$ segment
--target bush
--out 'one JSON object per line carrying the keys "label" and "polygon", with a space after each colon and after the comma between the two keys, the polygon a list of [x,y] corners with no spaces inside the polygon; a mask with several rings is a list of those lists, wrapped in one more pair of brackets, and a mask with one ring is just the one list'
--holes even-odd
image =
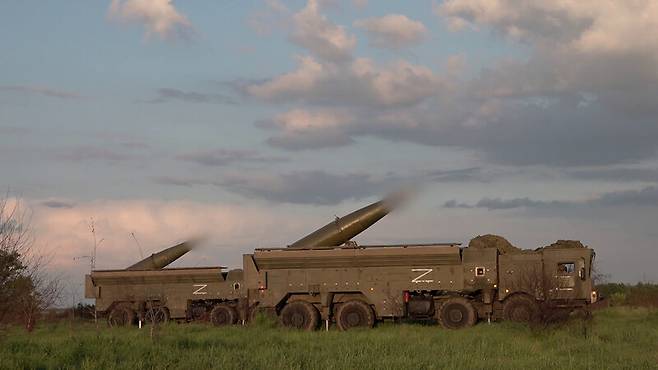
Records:
{"label": "bush", "polygon": [[628,285],[621,283],[610,283],[597,286],[596,288],[601,298],[608,299],[611,305],[616,306],[649,307],[658,308],[658,285],[649,283],[639,283],[635,285]]}

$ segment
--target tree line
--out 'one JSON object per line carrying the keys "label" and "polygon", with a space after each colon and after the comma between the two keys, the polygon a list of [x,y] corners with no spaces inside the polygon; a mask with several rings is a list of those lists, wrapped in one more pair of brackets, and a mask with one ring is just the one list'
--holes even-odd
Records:
{"label": "tree line", "polygon": [[27,331],[32,331],[42,311],[55,304],[60,296],[61,288],[59,279],[48,274],[46,270],[50,257],[37,250],[35,240],[30,225],[30,212],[20,199],[12,198],[8,194],[0,199],[0,326],[19,323],[23,325]]}

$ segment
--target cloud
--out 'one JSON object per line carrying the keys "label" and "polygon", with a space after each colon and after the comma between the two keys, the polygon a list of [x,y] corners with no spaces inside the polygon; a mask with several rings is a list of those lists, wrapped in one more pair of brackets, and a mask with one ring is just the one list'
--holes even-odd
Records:
{"label": "cloud", "polygon": [[265,0],[265,2],[268,8],[273,11],[279,13],[288,13],[289,11],[285,4],[278,0]]}
{"label": "cloud", "polygon": [[490,210],[505,210],[519,208],[540,208],[568,206],[572,204],[567,202],[549,201],[543,201],[533,200],[526,197],[524,198],[501,199],[499,198],[484,198],[472,205],[458,202],[455,200],[451,200],[444,203],[444,208],[484,208]]}
{"label": "cloud", "polygon": [[119,152],[109,148],[90,146],[80,146],[72,149],[68,149],[64,152],[57,155],[57,157],[63,160],[74,161],[89,161],[102,160],[111,162],[124,161],[133,158],[132,155],[125,152]]}
{"label": "cloud", "polygon": [[310,111],[299,109],[293,109],[278,116],[275,121],[285,130],[298,132],[318,129],[323,130],[335,128],[348,123],[352,119],[348,115],[337,111],[323,110],[325,111]]}
{"label": "cloud", "polygon": [[[271,142],[283,147],[312,149],[320,137],[332,138],[322,147],[348,145],[357,136],[378,137],[397,142],[410,142],[425,145],[462,148],[479,154],[482,159],[492,163],[521,166],[542,165],[565,167],[620,164],[654,157],[658,152],[658,127],[652,117],[634,117],[595,101],[585,108],[581,107],[582,96],[563,95],[549,99],[550,107],[545,107],[546,101],[521,98],[493,99],[476,97],[470,94],[462,96],[454,95],[445,89],[438,91],[410,83],[409,92],[416,90],[417,94],[403,94],[404,88],[397,90],[401,99],[406,99],[407,105],[387,106],[383,100],[397,100],[397,95],[385,96],[372,94],[369,100],[366,93],[359,94],[357,88],[335,96],[333,107],[345,110],[352,118],[348,123],[336,126],[329,130],[312,126],[301,134],[294,135],[282,125],[268,125],[280,131],[281,135],[274,135]],[[319,83],[317,88],[290,100],[302,103],[322,103],[326,110],[333,106],[326,102],[336,91],[338,85],[327,82]],[[348,105],[360,101],[364,104],[357,106]],[[434,104],[423,104],[426,99]]]}
{"label": "cloud", "polygon": [[567,1],[531,1],[521,4],[511,0],[450,0],[440,6],[441,13],[449,18],[488,28],[531,46],[531,54],[527,61],[511,61],[502,63],[483,74],[474,88],[489,96],[506,97],[533,97],[544,98],[559,94],[582,94],[587,97],[582,103],[585,108],[592,102],[599,102],[613,109],[636,117],[649,114],[655,116],[658,112],[658,71],[654,68],[658,58],[658,35],[645,30],[658,28],[658,3],[648,0],[641,0],[634,2],[607,2],[603,4],[595,0],[577,2]]}
{"label": "cloud", "polygon": [[601,196],[600,197],[587,202],[607,206],[625,206],[629,205],[642,207],[647,206],[655,207],[658,206],[658,187],[654,186],[650,186],[639,190],[629,190],[606,193]]}
{"label": "cloud", "polygon": [[85,97],[77,93],[43,86],[14,85],[0,85],[0,90],[17,92],[29,94],[39,95],[61,99],[81,99]]}
{"label": "cloud", "polygon": [[406,140],[428,145],[451,146],[473,149],[484,154],[484,158],[491,162],[517,166],[544,165],[563,167],[616,164],[653,158],[658,151],[658,127],[651,118],[630,116],[597,102],[586,108],[579,107],[579,98],[568,95],[551,99],[551,106],[546,108],[531,101],[514,99],[490,102],[486,100],[467,99],[454,102],[458,107],[441,104],[424,111],[407,112],[408,119],[417,123],[410,129],[400,124],[378,132],[374,128],[370,132],[395,140]]}
{"label": "cloud", "polygon": [[181,154],[177,156],[177,159],[190,162],[196,163],[200,165],[214,167],[226,166],[233,163],[272,163],[285,161],[285,158],[263,156],[256,151],[250,150],[215,149],[217,150],[211,150],[199,151]]}
{"label": "cloud", "polygon": [[128,132],[116,131],[108,131],[104,128],[103,130],[90,133],[84,135],[89,139],[93,141],[99,141],[106,145],[113,146],[117,146],[130,151],[142,151],[151,148],[151,146],[147,141],[147,139],[132,131]]}
{"label": "cloud", "polygon": [[279,203],[326,205],[336,204],[349,199],[356,200],[382,193],[384,189],[399,183],[399,179],[390,177],[378,178],[367,174],[357,173],[351,173],[343,175],[314,170],[315,171],[298,171],[277,175],[269,175],[265,174],[251,175],[240,174],[231,176],[217,184],[232,192],[237,193],[249,198],[258,198]]}
{"label": "cloud", "polygon": [[551,209],[608,207],[658,207],[658,187],[654,186],[650,186],[639,190],[625,190],[605,193],[590,199],[578,201],[555,201],[534,200],[526,197],[522,198],[503,199],[499,198],[484,198],[473,204],[464,203],[453,200],[448,201],[444,203],[444,208],[484,208],[488,210],[505,210],[521,208],[544,209]]}
{"label": "cloud", "polygon": [[236,104],[236,102],[233,98],[220,94],[193,92],[188,92],[172,88],[160,88],[156,90],[157,96],[143,102],[150,103],[163,103],[171,101],[179,101],[189,103],[198,103],[221,104]]}
{"label": "cloud", "polygon": [[7,135],[25,135],[30,133],[32,131],[29,129],[24,127],[8,126],[0,126],[0,134]]}
{"label": "cloud", "polygon": [[400,105],[411,105],[416,104],[429,97],[436,95],[446,82],[439,77],[428,67],[413,64],[407,61],[402,60],[392,63],[385,67],[378,67],[371,59],[361,58],[352,63],[351,73],[364,85],[373,91],[374,99],[378,103],[389,106]]}
{"label": "cloud", "polygon": [[[70,271],[73,266],[82,264],[74,261],[73,257],[89,255],[92,237],[89,226],[92,217],[94,222],[97,240],[102,240],[97,250],[97,268],[123,268],[137,261],[141,258],[130,233],[134,232],[147,255],[194,236],[207,236],[207,244],[219,249],[206,248],[194,251],[194,255],[184,256],[184,260],[199,260],[200,255],[211,253],[223,264],[231,262],[237,265],[240,260],[240,248],[247,250],[268,237],[274,238],[278,228],[289,237],[292,223],[282,223],[277,215],[266,207],[237,206],[229,204],[206,202],[139,200],[108,200],[77,203],[74,207],[51,207],[38,200],[27,202],[32,210],[32,227],[38,243],[56,252],[54,262],[56,266]],[[288,240],[278,240],[283,244]]]}
{"label": "cloud", "polygon": [[368,0],[352,0],[352,3],[356,8],[361,9],[365,8],[368,4]]}
{"label": "cloud", "polygon": [[356,142],[350,137],[340,132],[324,131],[317,132],[311,131],[306,132],[292,133],[288,132],[270,137],[266,141],[267,144],[273,147],[291,151],[316,150],[326,148],[336,148],[350,145]]}
{"label": "cloud", "polygon": [[295,71],[275,77],[264,82],[247,85],[244,91],[250,96],[268,101],[281,102],[303,102],[311,104],[327,105],[368,106],[388,107],[417,104],[425,99],[437,94],[446,88],[446,81],[436,74],[428,67],[413,64],[402,59],[384,66],[378,66],[371,59],[359,58],[349,64],[337,65],[322,62],[308,56],[300,58],[298,67]]}
{"label": "cloud", "polygon": [[[492,98],[477,96],[469,90],[456,95],[447,88],[431,88],[442,84],[424,81],[414,85],[411,79],[396,91],[393,87],[401,84],[392,83],[390,96],[383,92],[368,95],[367,87],[373,87],[370,82],[359,85],[360,80],[345,81],[344,95],[337,92],[342,88],[339,80],[328,79],[317,83],[316,87],[302,92],[287,90],[288,95],[284,101],[312,104],[321,104],[327,109],[345,109],[353,119],[347,124],[335,126],[331,131],[322,128],[309,129],[302,135],[295,135],[296,147],[312,147],[317,137],[328,134],[337,140],[328,141],[327,145],[333,142],[338,146],[353,142],[354,138],[360,136],[378,137],[397,142],[410,142],[425,145],[462,148],[476,153],[483,159],[491,163],[521,166],[544,165],[565,167],[621,164],[653,158],[658,154],[658,115],[629,113],[601,101],[590,102],[583,108],[583,95],[565,93],[547,98],[512,97]],[[286,142],[290,142],[290,131],[279,127]],[[283,99],[284,95],[281,89],[268,97]],[[305,136],[311,139],[308,145],[301,144]],[[398,103],[397,106],[384,104],[386,101]],[[356,88],[347,89],[351,83]],[[358,106],[350,105],[360,102]]]}
{"label": "cloud", "polygon": [[382,48],[398,49],[420,43],[428,31],[422,22],[413,20],[404,15],[398,14],[390,14],[385,16],[376,18],[371,18],[355,21],[353,26],[364,29],[367,32],[370,39],[370,43],[374,46]]}
{"label": "cloud", "polygon": [[284,74],[270,80],[246,85],[246,92],[251,95],[260,98],[268,100],[282,100],[289,97],[294,98],[314,88],[317,83],[322,79],[323,75],[327,73],[323,70],[324,66],[311,57],[307,56],[298,58],[298,69],[292,72]]}
{"label": "cloud", "polygon": [[426,175],[431,181],[443,183],[450,182],[488,182],[498,175],[484,171],[481,167],[471,167],[469,168],[465,168],[446,170],[437,170],[431,171]]}
{"label": "cloud", "polygon": [[290,25],[290,21],[291,13],[287,6],[278,0],[265,0],[266,7],[263,9],[259,9],[249,16],[247,20],[248,25],[258,33],[262,35],[268,35],[275,29],[288,29]]}
{"label": "cloud", "polygon": [[338,110],[332,110],[324,109],[316,110],[294,109],[279,115],[272,120],[257,122],[257,126],[278,132],[275,136],[268,138],[266,142],[272,146],[288,150],[301,150],[343,146],[352,143],[352,139],[343,133],[341,128],[350,123],[354,119],[348,113]]}
{"label": "cloud", "polygon": [[41,202],[40,205],[44,206],[48,208],[63,209],[69,209],[75,207],[76,203],[74,202],[69,201],[65,200],[58,200],[52,199],[54,200],[46,200]]}
{"label": "cloud", "polygon": [[642,168],[601,168],[597,169],[585,169],[571,170],[566,172],[567,176],[579,179],[590,180],[600,180],[626,182],[631,182],[635,181],[644,182],[654,182],[658,183],[658,169]]}
{"label": "cloud", "polygon": [[335,62],[340,62],[350,60],[352,51],[356,45],[356,39],[353,35],[349,35],[343,26],[339,26],[332,23],[323,15],[319,11],[320,4],[318,0],[309,0],[304,8],[292,16],[293,26],[293,30],[290,36],[292,42],[309,50],[318,57],[325,60]]}
{"label": "cloud", "polygon": [[169,40],[180,39],[188,39],[193,33],[193,28],[189,20],[176,9],[170,0],[112,0],[109,9],[109,18],[116,21],[138,23],[143,24],[146,30],[146,37],[150,38],[154,36]]}
{"label": "cloud", "polygon": [[118,144],[119,145],[124,148],[128,150],[145,150],[151,148],[151,146],[145,142],[132,140],[127,140],[129,141],[123,141]]}
{"label": "cloud", "polygon": [[601,2],[596,0],[572,1],[546,0],[536,0],[520,2],[513,0],[448,0],[438,7],[439,13],[447,17],[458,28],[467,24],[485,25],[505,36],[533,44],[557,46],[584,52],[619,53],[641,50],[651,50],[654,54],[658,49],[658,36],[645,30],[658,28],[658,4],[651,0]]}
{"label": "cloud", "polygon": [[173,176],[157,176],[152,178],[153,182],[160,185],[174,186],[185,187],[191,187],[197,185],[204,185],[209,183],[198,179],[186,178],[181,178]]}
{"label": "cloud", "polygon": [[[306,111],[340,111],[351,117],[349,122],[329,128],[311,125],[303,131],[296,132],[277,122],[277,116],[257,123],[276,132],[266,141],[271,145],[292,150],[337,147],[354,143],[358,137],[376,137],[391,141],[468,150],[484,162],[509,166],[530,166],[573,167],[625,165],[655,159],[658,154],[658,94],[658,50],[653,33],[646,32],[658,17],[653,2],[640,0],[631,5],[627,2],[610,2],[597,7],[598,2],[529,1],[520,3],[513,0],[451,0],[436,6],[441,15],[476,32],[492,31],[521,46],[525,54],[517,59],[510,58],[493,63],[471,77],[455,73],[455,58],[449,59],[443,73],[422,65],[401,60],[381,66],[370,59],[356,57],[338,64],[316,56],[301,57],[295,70],[264,81],[246,83],[242,91],[250,97],[277,104],[288,110],[291,104]],[[618,40],[620,35],[630,41],[625,44]],[[467,62],[461,57],[457,65]]]}

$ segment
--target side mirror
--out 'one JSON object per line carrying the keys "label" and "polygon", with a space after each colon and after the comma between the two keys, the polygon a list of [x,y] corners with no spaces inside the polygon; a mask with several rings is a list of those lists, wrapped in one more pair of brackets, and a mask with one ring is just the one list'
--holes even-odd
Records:
{"label": "side mirror", "polygon": [[586,278],[586,271],[584,267],[582,267],[579,271],[579,276],[581,280],[585,280]]}

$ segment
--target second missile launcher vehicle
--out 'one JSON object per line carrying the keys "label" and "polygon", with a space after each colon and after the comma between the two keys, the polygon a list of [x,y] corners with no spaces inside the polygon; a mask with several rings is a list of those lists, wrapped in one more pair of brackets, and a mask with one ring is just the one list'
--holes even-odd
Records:
{"label": "second missile launcher vehicle", "polygon": [[86,276],[85,297],[95,299],[97,311],[108,318],[108,323],[112,326],[120,326],[133,324],[138,320],[149,322],[164,322],[170,319],[180,321],[209,320],[216,325],[234,324],[245,319],[241,313],[246,311],[240,308],[240,304],[246,294],[242,284],[243,276],[241,268],[227,271],[222,267],[164,268],[190,250],[192,243],[186,242],[161,251],[123,270],[95,270]]}

